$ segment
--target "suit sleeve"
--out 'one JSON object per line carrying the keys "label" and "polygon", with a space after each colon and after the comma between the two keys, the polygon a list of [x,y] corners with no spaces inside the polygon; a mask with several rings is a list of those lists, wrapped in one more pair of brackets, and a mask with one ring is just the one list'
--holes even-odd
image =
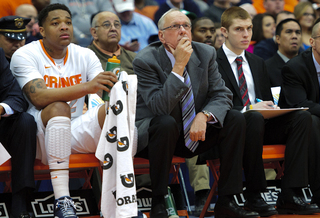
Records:
{"label": "suit sleeve", "polygon": [[[162,115],[167,115],[171,113],[174,108],[179,102],[182,97],[187,91],[188,87],[178,78],[170,72],[164,72],[159,65],[147,63],[146,60],[140,57],[136,57],[133,62],[134,71],[137,75],[138,79],[138,91],[144,101],[146,105],[153,114],[157,116]],[[168,75],[166,79],[166,75]]]}
{"label": "suit sleeve", "polygon": [[218,69],[218,65],[216,61],[216,54],[215,52],[209,63],[208,74],[208,78],[209,86],[206,103],[203,109],[208,111],[212,113],[217,119],[219,122],[219,124],[222,128],[224,120],[224,119],[227,113],[232,107],[233,106],[232,101],[232,93],[225,85],[225,83],[221,76]]}
{"label": "suit sleeve", "polygon": [[[281,90],[281,94],[280,98],[285,100],[285,102],[286,106],[293,107],[308,107],[310,113],[320,117],[320,104],[313,101],[314,100],[308,99],[308,93],[307,93],[302,80],[298,72],[297,72],[290,67],[286,65],[282,68],[282,77],[283,81]],[[313,84],[309,84],[310,86]],[[318,91],[320,90],[316,90],[314,91]]]}
{"label": "suit sleeve", "polygon": [[24,97],[20,88],[19,85],[16,80],[13,76],[10,70],[9,64],[5,57],[4,53],[2,49],[0,49],[0,73],[1,71],[0,80],[0,93],[1,103],[5,103],[11,107],[14,111],[19,112],[26,111],[28,107],[28,104]]}

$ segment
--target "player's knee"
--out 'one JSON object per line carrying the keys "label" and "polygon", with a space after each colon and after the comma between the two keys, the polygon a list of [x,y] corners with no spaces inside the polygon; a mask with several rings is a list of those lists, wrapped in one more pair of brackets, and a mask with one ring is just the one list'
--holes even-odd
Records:
{"label": "player's knee", "polygon": [[64,116],[69,117],[71,116],[71,111],[70,107],[67,103],[63,102],[55,102],[47,106],[48,112],[50,117],[60,116]]}

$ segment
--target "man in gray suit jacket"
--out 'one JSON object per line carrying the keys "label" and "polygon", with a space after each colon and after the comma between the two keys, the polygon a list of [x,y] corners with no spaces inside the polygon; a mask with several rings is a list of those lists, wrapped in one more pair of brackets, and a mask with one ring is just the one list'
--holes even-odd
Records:
{"label": "man in gray suit jacket", "polygon": [[[173,155],[184,157],[191,157],[204,152],[215,146],[218,146],[221,165],[220,169],[219,192],[218,204],[223,205],[225,209],[216,213],[216,217],[226,216],[233,217],[258,217],[258,213],[243,210],[233,201],[233,195],[242,192],[242,157],[244,144],[245,126],[244,118],[239,111],[232,110],[232,95],[229,89],[225,87],[224,83],[218,71],[218,66],[215,60],[216,53],[214,48],[203,43],[191,42],[191,25],[188,17],[176,9],[172,9],[163,15],[158,24],[159,31],[158,35],[161,42],[154,43],[139,52],[133,62],[133,68],[138,77],[138,87],[136,125],[138,127],[139,141],[137,156],[148,158],[150,162],[150,171],[152,194],[152,203],[150,217],[164,218],[168,217],[164,205],[164,197],[167,193],[167,187],[170,167]],[[194,97],[194,116],[189,133],[186,130],[182,109],[185,96],[189,96],[192,92]],[[193,142],[200,143],[192,151],[186,146],[185,138],[189,138]],[[190,89],[189,76],[192,85]]]}

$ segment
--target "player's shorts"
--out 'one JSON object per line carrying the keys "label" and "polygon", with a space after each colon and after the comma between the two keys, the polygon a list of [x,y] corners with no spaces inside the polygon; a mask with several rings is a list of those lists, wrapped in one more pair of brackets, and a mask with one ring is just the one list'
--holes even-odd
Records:
{"label": "player's shorts", "polygon": [[[85,114],[71,120],[71,136],[72,134],[71,143],[71,153],[95,153],[99,140],[101,132],[101,129],[99,125],[98,118],[98,111],[101,106],[105,106],[102,104],[88,110]],[[44,134],[46,129],[43,124],[41,117],[41,111],[36,114],[35,118],[37,125],[38,130],[37,131],[37,154],[36,158],[41,159],[44,164],[47,164],[47,160],[45,148],[45,136]]]}

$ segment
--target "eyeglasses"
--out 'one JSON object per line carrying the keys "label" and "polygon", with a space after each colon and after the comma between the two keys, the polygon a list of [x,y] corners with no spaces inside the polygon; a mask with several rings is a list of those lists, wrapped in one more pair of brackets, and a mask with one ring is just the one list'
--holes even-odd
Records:
{"label": "eyeglasses", "polygon": [[180,30],[181,25],[185,30],[190,30],[191,28],[191,24],[175,24],[170,26],[169,26],[165,28],[161,29],[162,31],[167,29],[174,30]]}
{"label": "eyeglasses", "polygon": [[303,13],[303,16],[312,16],[314,19],[316,17],[315,14],[311,13]]}
{"label": "eyeglasses", "polygon": [[320,37],[320,35],[316,35],[318,36],[311,36],[311,38],[316,39]]}
{"label": "eyeglasses", "polygon": [[[110,29],[112,25],[110,22],[106,22],[104,23],[99,26],[95,26],[95,28],[100,27],[102,27],[106,29]],[[121,24],[119,22],[115,22],[113,25],[116,29],[120,29],[121,28]]]}

